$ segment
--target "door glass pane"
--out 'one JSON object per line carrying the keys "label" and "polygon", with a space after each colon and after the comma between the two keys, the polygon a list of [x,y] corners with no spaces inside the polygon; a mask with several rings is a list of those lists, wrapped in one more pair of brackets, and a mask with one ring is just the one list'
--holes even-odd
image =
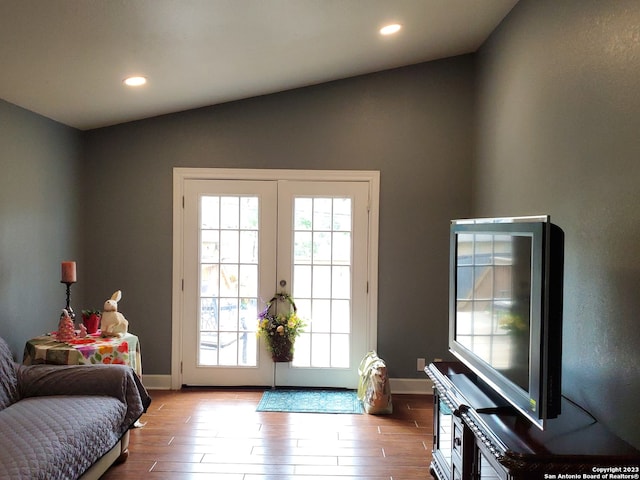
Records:
{"label": "door glass pane", "polygon": [[351,236],[350,232],[334,232],[332,238],[332,256],[333,264],[342,265],[349,265],[351,260]]}
{"label": "door glass pane", "polygon": [[220,212],[219,216],[220,220],[220,228],[225,229],[239,229],[239,219],[240,215],[239,208],[240,199],[236,196],[224,196],[220,198]]}
{"label": "door glass pane", "polygon": [[347,300],[334,300],[331,302],[332,314],[331,316],[332,320],[332,331],[339,333],[351,333],[350,308],[350,302]]}
{"label": "door glass pane", "polygon": [[294,234],[294,262],[297,264],[310,264],[312,259],[312,252],[313,248],[312,233],[303,231],[296,231]]}
{"label": "door glass pane", "polygon": [[255,332],[258,298],[258,284],[259,198],[252,196],[213,196],[201,196],[200,207],[200,227],[199,332],[198,366],[255,366],[257,362],[257,344]]}
{"label": "door glass pane", "polygon": [[351,268],[347,266],[334,266],[332,269],[332,280],[331,284],[332,288],[332,297],[334,298],[349,299],[351,295],[351,290],[350,286],[351,280]]}
{"label": "door glass pane", "polygon": [[313,220],[312,231],[331,231],[332,215],[332,198],[313,198]]}
{"label": "door glass pane", "polygon": [[351,198],[335,198],[333,202],[333,214],[332,218],[333,222],[333,231],[340,231],[351,232],[352,228],[352,223],[351,219],[352,213],[352,203]]}
{"label": "door glass pane", "polygon": [[219,228],[219,204],[220,198],[216,196],[212,197],[210,196],[208,197],[202,197],[201,202],[201,225],[203,229],[215,229]]}
{"label": "door glass pane", "polygon": [[311,230],[312,222],[312,218],[313,200],[310,198],[295,198],[294,223],[294,228],[296,232],[304,230]]}
{"label": "door glass pane", "polygon": [[352,202],[350,198],[327,197],[296,197],[294,201],[293,262],[293,295],[296,299],[300,314],[308,323],[305,333],[297,340],[293,363],[295,367],[349,368],[350,363],[351,325],[351,283],[352,253]]}
{"label": "door glass pane", "polygon": [[331,294],[331,267],[322,265],[317,265],[317,264],[312,267],[312,294],[314,298],[330,298]]}
{"label": "door glass pane", "polygon": [[310,299],[311,297],[311,287],[312,283],[311,279],[312,267],[305,265],[294,265],[293,270],[293,292],[295,292],[295,297],[297,302],[305,298]]}
{"label": "door glass pane", "polygon": [[240,200],[241,207],[240,208],[240,228],[243,230],[257,230],[259,221],[259,202],[257,197],[241,197]]}
{"label": "door glass pane", "polygon": [[219,260],[219,230],[202,230],[201,235],[201,261],[204,263],[217,263]]}
{"label": "door glass pane", "polygon": [[331,346],[330,341],[330,335],[325,333],[315,333],[311,335],[311,365],[315,367],[330,367],[330,356],[329,354]]}
{"label": "door glass pane", "polygon": [[330,308],[331,304],[331,300],[318,299],[312,301],[312,317],[314,320],[314,332],[324,332],[329,333],[331,330],[331,312]]}
{"label": "door glass pane", "polygon": [[336,368],[349,368],[348,357],[342,354],[343,351],[349,351],[349,334],[332,334],[331,337],[331,367]]}
{"label": "door glass pane", "polygon": [[220,259],[222,263],[237,263],[239,260],[239,230],[224,230],[220,232]]}
{"label": "door glass pane", "polygon": [[324,232],[313,232],[313,258],[315,264],[330,264],[332,256],[331,239],[331,234],[328,232]]}
{"label": "door glass pane", "polygon": [[257,265],[258,255],[257,245],[258,232],[254,230],[255,231],[240,231],[240,262],[243,264]]}

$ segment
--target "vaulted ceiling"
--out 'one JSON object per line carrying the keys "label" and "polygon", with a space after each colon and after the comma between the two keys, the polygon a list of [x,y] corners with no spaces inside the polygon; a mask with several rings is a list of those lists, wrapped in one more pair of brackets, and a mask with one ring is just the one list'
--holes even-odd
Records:
{"label": "vaulted ceiling", "polygon": [[[476,51],[518,0],[65,0],[0,0],[0,98],[70,126],[89,129],[281,91]],[[131,74],[147,77],[147,84],[136,88],[126,87],[122,80]],[[392,23],[402,24],[402,29],[394,35],[384,36],[379,33],[380,27]]]}

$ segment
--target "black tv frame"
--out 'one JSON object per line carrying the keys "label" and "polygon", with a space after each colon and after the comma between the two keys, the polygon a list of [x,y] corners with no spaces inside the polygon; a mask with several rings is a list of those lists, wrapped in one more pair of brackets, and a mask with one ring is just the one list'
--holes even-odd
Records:
{"label": "black tv frame", "polygon": [[[544,430],[547,420],[555,418],[560,414],[561,392],[563,281],[564,259],[564,234],[558,226],[552,224],[548,215],[539,216],[465,219],[451,221],[450,240],[449,350],[492,388],[496,393],[537,427]],[[461,233],[513,234],[532,236],[532,254],[530,320],[528,390],[523,389],[456,340],[457,235]]]}

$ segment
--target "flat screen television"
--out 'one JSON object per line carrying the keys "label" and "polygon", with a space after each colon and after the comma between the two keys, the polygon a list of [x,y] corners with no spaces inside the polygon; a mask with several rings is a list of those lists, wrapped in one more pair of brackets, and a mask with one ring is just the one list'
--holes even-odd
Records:
{"label": "flat screen television", "polygon": [[449,350],[473,371],[501,397],[540,429],[544,429],[546,420],[557,417],[560,413],[564,248],[564,235],[561,229],[550,222],[549,216],[452,220],[450,234],[450,291]]}

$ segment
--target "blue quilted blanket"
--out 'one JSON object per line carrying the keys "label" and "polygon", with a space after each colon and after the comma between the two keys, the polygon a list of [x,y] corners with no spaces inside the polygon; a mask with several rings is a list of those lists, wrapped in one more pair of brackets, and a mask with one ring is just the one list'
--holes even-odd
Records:
{"label": "blue quilted blanket", "polygon": [[0,338],[0,478],[22,480],[32,479],[51,480],[76,479],[113,447],[149,406],[151,400],[139,378],[130,367],[120,365],[68,366],[37,365],[31,366],[20,365],[14,362],[6,342]]}
{"label": "blue quilted blanket", "polygon": [[125,416],[126,406],[116,398],[100,396],[57,396],[53,397],[36,397],[24,399],[0,411],[0,424],[3,432],[0,438],[0,478],[15,479],[40,479],[44,480],[77,478],[95,462],[115,445],[119,439],[120,426]]}

